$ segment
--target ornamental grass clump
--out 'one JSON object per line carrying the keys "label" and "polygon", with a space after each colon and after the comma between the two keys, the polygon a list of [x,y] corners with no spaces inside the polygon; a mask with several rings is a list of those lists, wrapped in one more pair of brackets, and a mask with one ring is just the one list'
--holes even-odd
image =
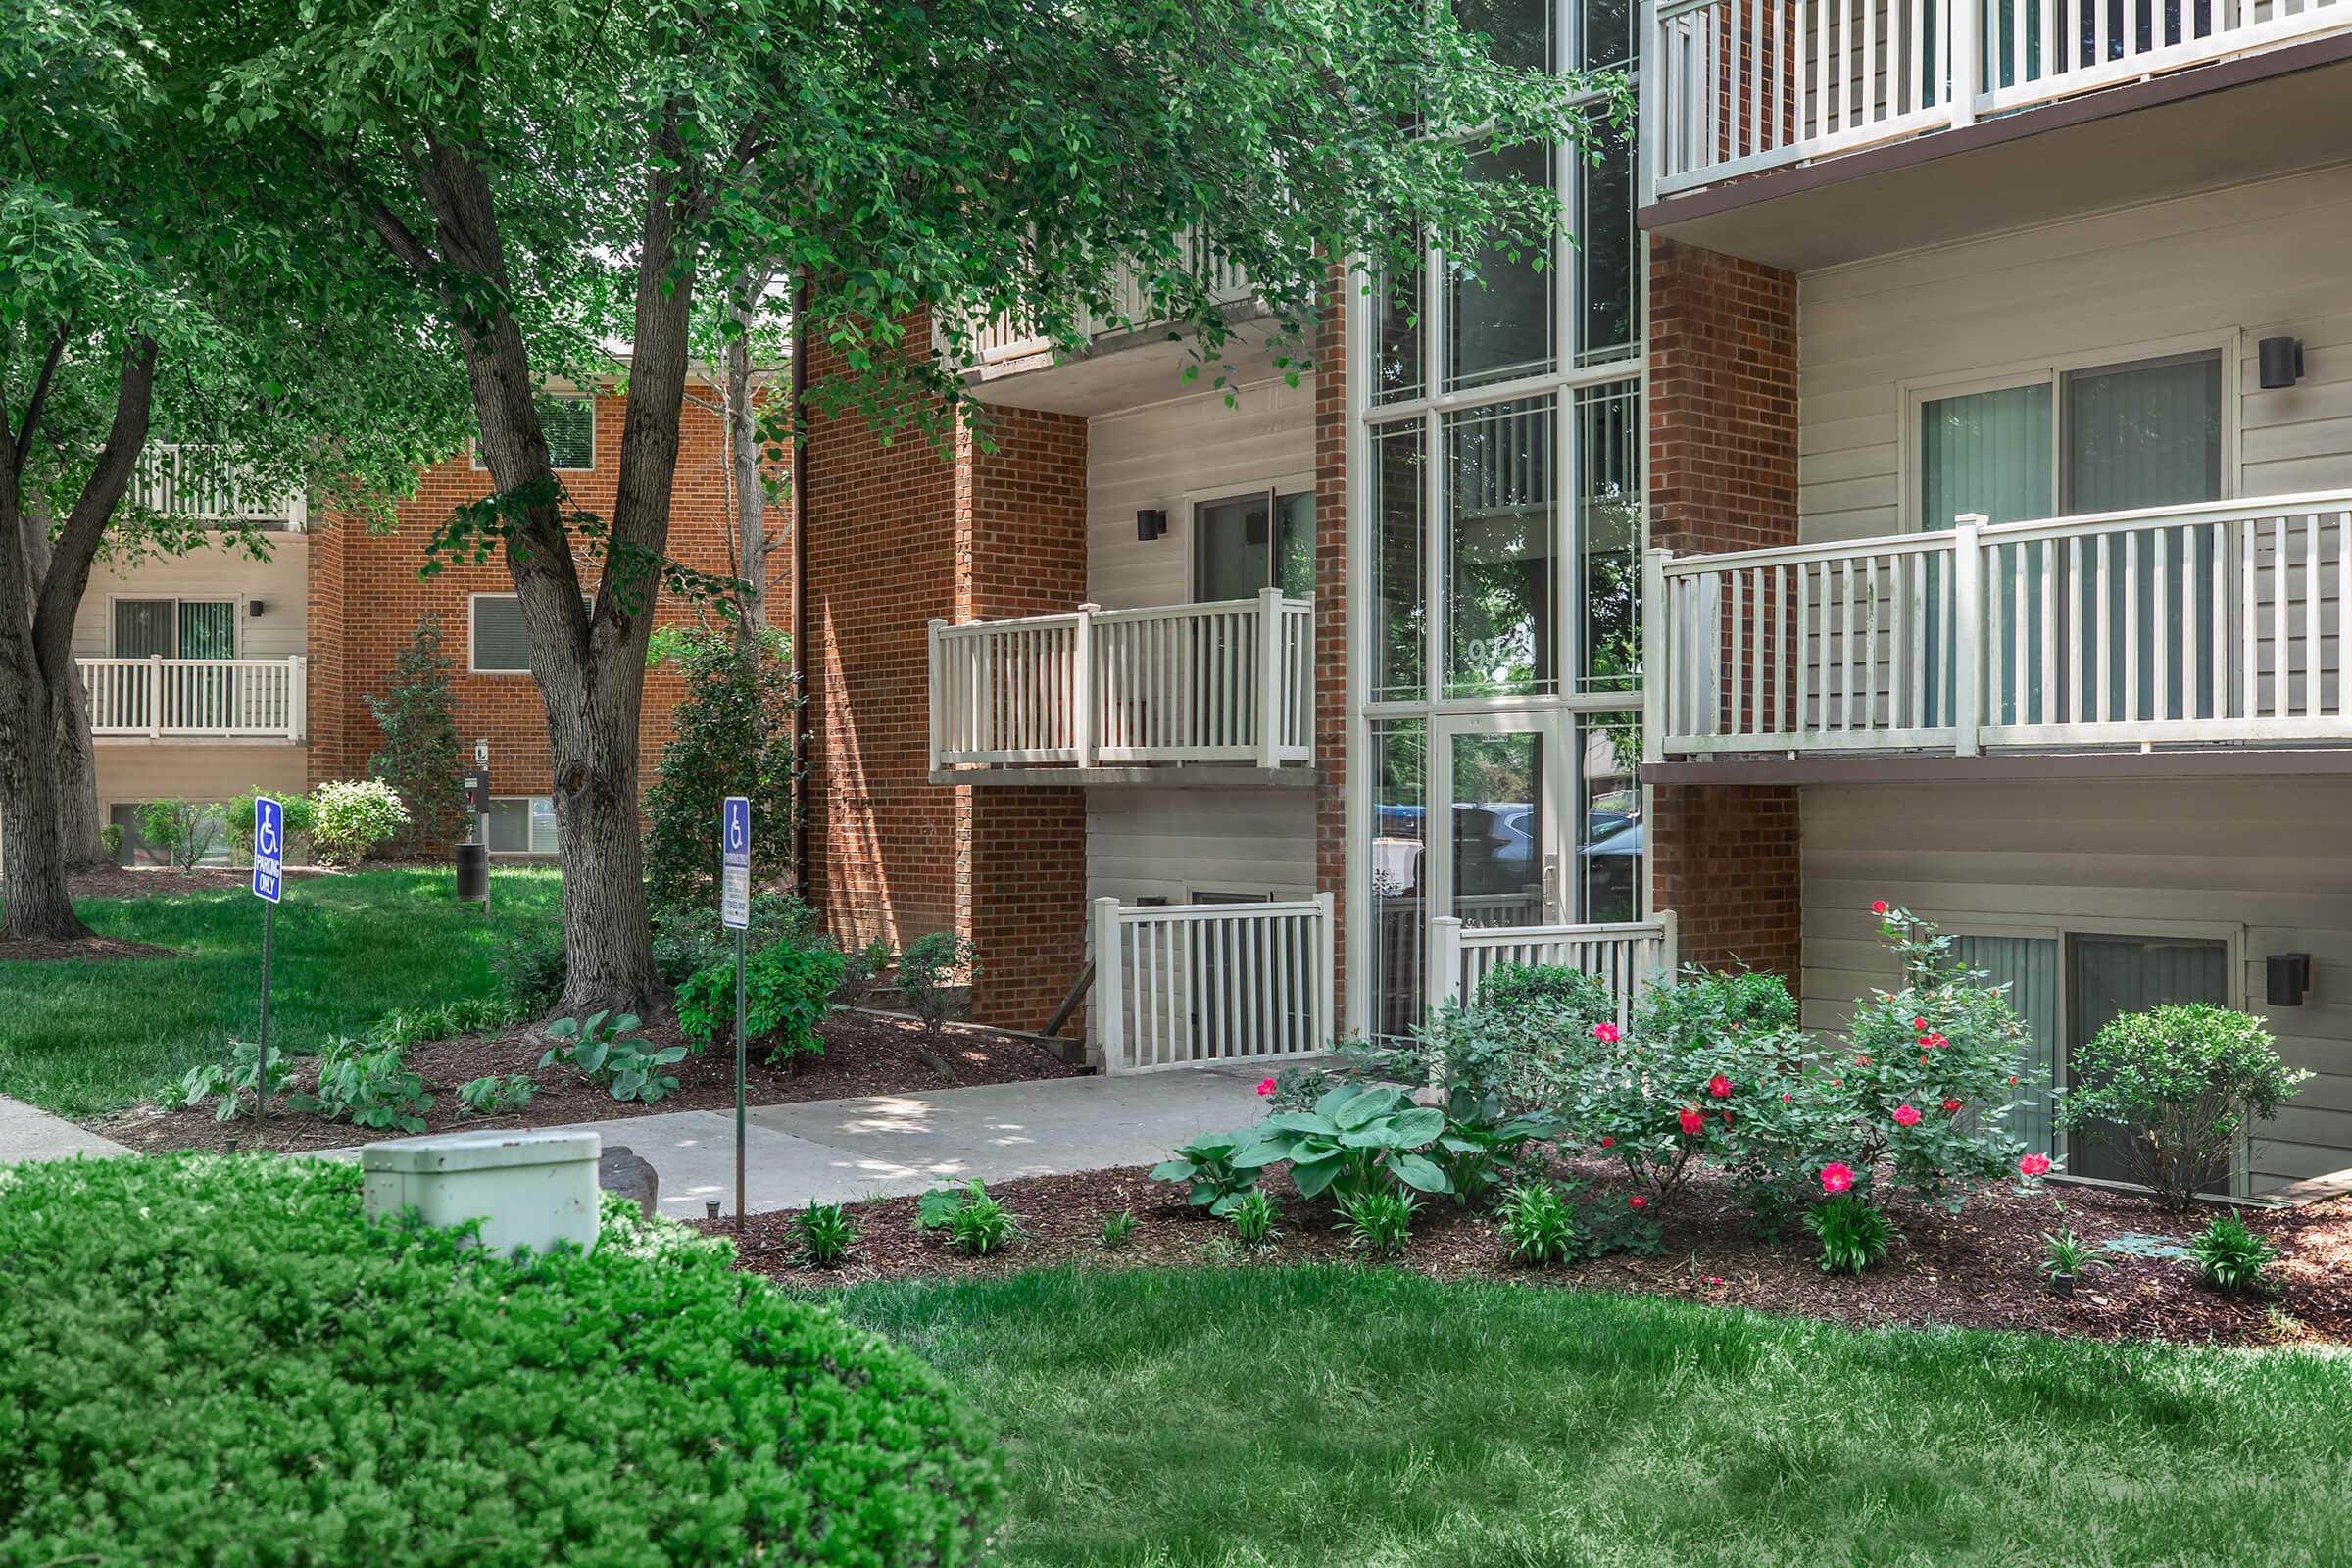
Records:
{"label": "ornamental grass clump", "polygon": [[608,1199],[598,1249],[510,1259],[484,1253],[461,1233],[364,1220],[356,1165],[256,1156],[184,1155],[16,1166],[0,1183],[0,1563],[253,1562],[327,1564],[799,1563],[976,1564],[1004,1511],[1004,1485],[986,1435],[925,1363],[822,1306],[752,1285],[731,1268],[729,1248]]}

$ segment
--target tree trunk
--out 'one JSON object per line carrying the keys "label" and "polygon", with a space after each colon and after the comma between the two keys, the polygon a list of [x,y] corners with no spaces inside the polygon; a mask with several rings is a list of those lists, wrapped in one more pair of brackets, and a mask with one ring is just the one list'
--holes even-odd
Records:
{"label": "tree trunk", "polygon": [[65,805],[57,793],[60,772],[49,751],[58,726],[50,694],[36,669],[27,670],[13,657],[0,657],[0,940],[81,940],[95,935],[74,913],[68,891],[69,843],[65,833]]}
{"label": "tree trunk", "polygon": [[765,563],[768,548],[764,532],[765,499],[761,478],[754,393],[750,334],[755,311],[746,287],[733,301],[729,310],[741,330],[725,345],[723,404],[726,418],[737,556],[743,586],[739,593],[738,647],[748,661],[756,658],[758,632],[766,624]]}
{"label": "tree trunk", "polygon": [[85,869],[113,863],[100,831],[103,824],[96,782],[94,749],[89,726],[86,701],[76,667],[55,692],[52,755],[56,764],[55,792],[59,807],[64,852],[72,869]]}

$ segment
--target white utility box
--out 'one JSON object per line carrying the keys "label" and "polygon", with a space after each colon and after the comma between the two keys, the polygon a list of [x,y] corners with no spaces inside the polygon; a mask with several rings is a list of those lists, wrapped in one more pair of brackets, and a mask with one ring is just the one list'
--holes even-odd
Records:
{"label": "white utility box", "polygon": [[486,1249],[503,1254],[520,1246],[543,1251],[564,1241],[592,1250],[598,1238],[600,1135],[593,1131],[479,1130],[374,1143],[362,1149],[365,1211],[372,1219],[415,1207],[426,1224],[445,1228],[479,1219],[479,1237]]}

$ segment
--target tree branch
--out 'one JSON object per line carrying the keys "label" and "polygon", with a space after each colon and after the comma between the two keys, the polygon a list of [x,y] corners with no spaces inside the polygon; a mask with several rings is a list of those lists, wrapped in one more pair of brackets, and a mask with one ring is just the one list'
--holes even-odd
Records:
{"label": "tree branch", "polygon": [[132,477],[150,429],[158,346],[152,337],[142,336],[124,349],[118,384],[114,420],[96,463],[54,544],[50,567],[39,587],[32,630],[35,654],[46,670],[59,671],[70,655],[73,625],[99,545]]}
{"label": "tree branch", "polygon": [[29,397],[24,421],[14,440],[14,470],[21,475],[28,459],[35,433],[43,415],[45,402],[72,327],[72,319],[70,316],[58,328],[50,343]]}

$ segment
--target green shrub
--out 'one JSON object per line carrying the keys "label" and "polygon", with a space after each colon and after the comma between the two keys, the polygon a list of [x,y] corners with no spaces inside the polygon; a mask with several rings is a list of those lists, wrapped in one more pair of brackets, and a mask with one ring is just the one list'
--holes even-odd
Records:
{"label": "green shrub", "polygon": [[2265,1288],[2267,1266],[2279,1254],[2279,1249],[2253,1234],[2236,1215],[2227,1213],[2216,1216],[2191,1244],[2190,1254],[2205,1282],[2228,1294],[2239,1295]]}
{"label": "green shrub", "polygon": [[512,1020],[507,1004],[494,999],[457,999],[415,1008],[396,1008],[386,1013],[368,1033],[371,1041],[403,1047],[500,1030]]}
{"label": "green shrub", "polygon": [[1000,1250],[1020,1234],[1016,1217],[997,1200],[978,1191],[975,1183],[975,1190],[949,1219],[946,1228],[952,1245],[970,1256],[984,1256]]}
{"label": "green shrub", "polygon": [[1378,1261],[1401,1257],[1409,1246],[1411,1221],[1418,1203],[1409,1193],[1393,1190],[1375,1190],[1353,1194],[1339,1200],[1339,1227],[1350,1249]]}
{"label": "green shrub", "polygon": [[1606,984],[1596,977],[1567,965],[1503,963],[1489,971],[1479,986],[1476,1004],[1486,1011],[1509,1016],[1538,1011],[1552,1025],[1579,1031],[1616,1015],[1615,997]]}
{"label": "green shrub", "polygon": [[567,963],[562,931],[554,925],[532,922],[501,930],[491,965],[498,982],[501,1000],[510,1018],[516,1021],[543,1018],[561,1003],[567,977]]}
{"label": "green shrub", "polygon": [[947,1021],[957,1014],[965,1004],[964,989],[983,973],[978,953],[968,940],[944,931],[921,935],[899,955],[894,981],[907,1004],[933,1034]]}
{"label": "green shrub", "polygon": [[2045,1279],[2078,1276],[2092,1268],[2106,1266],[2102,1250],[2083,1241],[2068,1226],[2041,1235],[2042,1250],[2036,1271]]}
{"label": "green shrub", "polygon": [[877,939],[858,947],[843,950],[844,975],[833,999],[844,1007],[863,1006],[883,982],[887,972],[895,961],[895,956],[887,942]]}
{"label": "green shrub", "polygon": [[1813,1205],[1804,1215],[1804,1226],[1821,1244],[1820,1267],[1824,1273],[1859,1274],[1885,1256],[1897,1233],[1887,1215],[1851,1191],[1835,1195]]}
{"label": "green shrub", "polygon": [[[259,1074],[259,1047],[257,1042],[230,1041],[223,1062],[202,1062],[188,1069],[172,1093],[164,1098],[171,1108],[199,1106],[208,1099],[219,1096],[216,1118],[224,1122],[238,1114],[256,1091]],[[267,1093],[274,1098],[292,1082],[293,1068],[286,1053],[280,1049],[271,1050]]]}
{"label": "green shrub", "polygon": [[176,798],[162,798],[143,803],[135,809],[141,837],[147,846],[161,853],[169,865],[183,870],[193,868],[203,860],[220,839],[220,817],[217,808]]}
{"label": "green shrub", "polygon": [[536,1093],[535,1082],[524,1073],[481,1075],[463,1084],[455,1092],[466,1112],[483,1116],[513,1113],[525,1109]]}
{"label": "green shrub", "polygon": [[124,837],[124,825],[118,822],[107,822],[100,827],[101,845],[110,858],[120,860]]}
{"label": "green shrub", "polygon": [[1392,1086],[1332,1089],[1310,1111],[1278,1113],[1242,1137],[1231,1157],[1235,1168],[1250,1172],[1287,1159],[1292,1163],[1291,1179],[1299,1196],[1312,1200],[1328,1192],[1340,1202],[1398,1184],[1424,1193],[1446,1194],[1452,1190],[1444,1168],[1430,1155],[1447,1124],[1444,1111],[1414,1104],[1403,1091]]}
{"label": "green shrub", "polygon": [[1499,1096],[1492,1093],[1480,1095],[1463,1086],[1452,1089],[1444,1112],[1445,1125],[1429,1155],[1444,1173],[1456,1201],[1466,1206],[1480,1203],[1516,1171],[1533,1144],[1558,1139],[1563,1129],[1557,1117],[1547,1111],[1506,1116]]}
{"label": "green shrub", "polygon": [[[269,792],[253,790],[231,799],[220,808],[222,829],[231,844],[249,860],[253,851],[259,799]],[[272,796],[280,801],[287,839],[310,835],[313,824],[313,809],[309,797],[299,794]],[[281,858],[290,861],[293,858],[289,846],[281,847]]]}
{"label": "green shrub", "polygon": [[368,761],[368,774],[388,785],[405,808],[404,819],[387,839],[397,853],[415,855],[465,839],[470,826],[461,772],[460,744],[450,684],[457,662],[443,655],[439,616],[427,612],[396,657],[382,695],[362,694],[385,743]]}
{"label": "green shrub", "polygon": [[362,1221],[358,1166],[323,1161],[179,1155],[18,1165],[0,1179],[0,1560],[14,1563],[607,1564],[970,1564],[980,1561],[1004,1510],[1004,1489],[985,1437],[935,1371],[826,1307],[743,1283],[726,1248],[609,1199],[597,1251],[504,1259],[473,1250],[458,1233]]}
{"label": "green shrub", "polygon": [[373,848],[394,836],[411,823],[411,815],[396,790],[379,778],[322,782],[311,793],[311,838],[315,856],[320,864],[340,866],[354,865]]}
{"label": "green shrub", "polygon": [[547,1033],[558,1041],[543,1055],[538,1065],[543,1069],[558,1062],[570,1066],[618,1101],[658,1102],[677,1090],[679,1079],[661,1070],[684,1058],[688,1052],[684,1046],[654,1048],[644,1037],[634,1034],[641,1020],[629,1013],[612,1018],[601,1010],[583,1020],[558,1019],[547,1025]]}
{"label": "green shrub", "polygon": [[814,1268],[834,1268],[848,1259],[860,1238],[858,1225],[843,1203],[809,1204],[794,1221],[799,1240],[796,1256],[803,1266]]}
{"label": "green shrub", "polygon": [[[816,1027],[825,1018],[844,968],[840,954],[778,941],[748,955],[744,964],[746,1043],[760,1045],[771,1062],[781,1062],[799,1054],[819,1054],[823,1044]],[[676,992],[676,1010],[681,1031],[701,1050],[714,1042],[731,1042],[735,1023],[735,966],[732,956],[695,973]]]}
{"label": "green shrub", "polygon": [[793,837],[790,813],[794,703],[789,665],[780,638],[761,638],[756,660],[744,662],[729,631],[663,630],[657,654],[677,665],[686,689],[671,710],[673,737],[663,749],[658,773],[645,793],[645,858],[649,900],[655,907],[715,906],[720,861],[719,821],[722,798],[738,794],[750,800],[754,883],[770,880],[788,869]]}
{"label": "green shrub", "polygon": [[1587,1239],[1568,1191],[1554,1182],[1539,1182],[1513,1186],[1505,1197],[1501,1210],[1500,1232],[1508,1254],[1515,1262],[1540,1267],[1569,1263],[1586,1255]]}
{"label": "green shrub", "polygon": [[1449,1094],[1457,1089],[1497,1097],[1506,1111],[1520,1112],[1556,1107],[1573,1094],[1592,1025],[1583,1006],[1554,1007],[1539,997],[1508,1010],[1441,1003],[1406,1046],[1360,1058],[1357,1064],[1363,1077],[1410,1085],[1432,1084]]}
{"label": "green shrub", "polygon": [[2070,1055],[2070,1088],[2059,1103],[2058,1123],[2071,1133],[2105,1127],[2121,1130],[2120,1152],[2132,1178],[2149,1186],[2166,1208],[2186,1213],[2200,1191],[2228,1179],[2234,1143],[2253,1121],[2274,1117],[2280,1102],[2295,1094],[2310,1072],[2288,1068],[2278,1055],[2263,1020],[2229,1008],[2193,1004],[2163,1006],[2115,1018]]}
{"label": "green shrub", "polygon": [[1104,1216],[1098,1244],[1105,1250],[1122,1250],[1131,1243],[1138,1227],[1138,1221],[1132,1207]]}
{"label": "green shrub", "polygon": [[346,1120],[358,1127],[416,1134],[424,1131],[432,1102],[421,1076],[407,1066],[402,1047],[388,1044],[370,1044],[339,1037],[328,1041],[318,1054],[317,1091],[289,1096],[291,1108],[324,1115],[329,1121]]}
{"label": "green shrub", "polygon": [[[654,963],[663,978],[674,986],[715,963],[732,961],[736,933],[722,925],[715,904],[698,903],[657,907],[652,916]],[[822,945],[817,914],[794,896],[763,891],[751,897],[745,940],[746,952],[757,952],[778,941],[805,946]]]}

